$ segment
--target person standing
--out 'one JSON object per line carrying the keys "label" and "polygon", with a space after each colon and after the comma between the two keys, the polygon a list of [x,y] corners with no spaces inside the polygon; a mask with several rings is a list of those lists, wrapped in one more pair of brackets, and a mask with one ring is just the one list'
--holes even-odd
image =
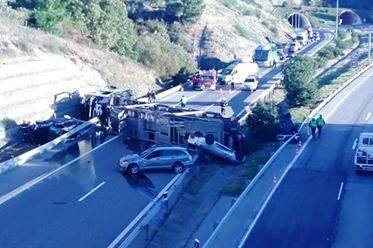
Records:
{"label": "person standing", "polygon": [[322,115],[318,115],[320,116],[316,119],[317,128],[318,132],[318,137],[320,138],[322,133],[322,129],[325,124],[325,120],[323,119]]}
{"label": "person standing", "polygon": [[221,109],[221,114],[222,116],[225,115],[225,109],[227,105],[227,101],[226,101],[225,97],[223,97],[220,103]]}
{"label": "person standing", "polygon": [[317,125],[315,117],[314,119],[313,117],[309,123],[309,126],[311,130],[312,138],[315,139],[316,137],[316,131]]}
{"label": "person standing", "polygon": [[180,103],[181,107],[184,107],[182,108],[186,107],[187,101],[187,99],[183,94],[180,100]]}

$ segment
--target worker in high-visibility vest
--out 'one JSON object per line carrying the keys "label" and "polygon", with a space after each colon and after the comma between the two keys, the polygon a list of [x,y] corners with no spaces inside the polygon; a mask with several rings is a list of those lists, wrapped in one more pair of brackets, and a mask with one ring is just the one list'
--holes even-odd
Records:
{"label": "worker in high-visibility vest", "polygon": [[309,121],[309,126],[311,130],[313,140],[314,139],[316,138],[316,133],[317,123],[315,118],[312,118],[310,122]]}
{"label": "worker in high-visibility vest", "polygon": [[322,115],[318,115],[320,116],[316,119],[317,128],[318,132],[318,136],[320,137],[322,132],[322,129],[325,124],[325,120],[323,119]]}

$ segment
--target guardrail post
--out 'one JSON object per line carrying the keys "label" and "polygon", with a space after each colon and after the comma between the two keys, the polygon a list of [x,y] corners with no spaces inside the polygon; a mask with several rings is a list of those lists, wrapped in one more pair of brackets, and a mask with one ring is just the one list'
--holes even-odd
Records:
{"label": "guardrail post", "polygon": [[162,196],[162,201],[165,212],[164,218],[168,218],[167,217],[169,213],[169,208],[168,195],[168,191],[165,191]]}

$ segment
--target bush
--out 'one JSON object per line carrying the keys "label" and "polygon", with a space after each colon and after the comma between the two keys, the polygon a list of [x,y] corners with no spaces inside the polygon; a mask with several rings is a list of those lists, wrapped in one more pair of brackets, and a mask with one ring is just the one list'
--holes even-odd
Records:
{"label": "bush", "polygon": [[278,27],[272,26],[270,29],[271,32],[276,36],[278,36],[279,32],[277,28]]}
{"label": "bush", "polygon": [[237,4],[237,0],[221,0],[221,3],[228,8],[233,9]]}
{"label": "bush", "polygon": [[242,12],[243,15],[248,16],[252,16],[253,15],[253,11],[249,8],[245,8]]}
{"label": "bush", "polygon": [[259,102],[253,109],[251,114],[248,118],[247,123],[250,129],[250,131],[253,137],[261,141],[271,141],[275,139],[278,131],[279,123],[279,117],[278,108],[274,102]]}
{"label": "bush", "polygon": [[144,35],[140,37],[136,45],[136,49],[138,54],[138,60],[142,63],[148,67],[153,69],[161,75],[164,76],[170,76],[174,75],[179,72],[181,68],[185,67],[189,71],[195,71],[196,67],[193,60],[181,46],[172,43],[169,38],[164,36],[157,33],[152,33],[154,34]]}
{"label": "bush", "polygon": [[44,0],[40,1],[36,8],[31,17],[35,20],[35,24],[39,27],[49,32],[56,33],[58,32],[58,25],[62,22],[69,18],[69,14],[67,12],[64,4],[59,0]]}
{"label": "bush", "polygon": [[242,25],[238,23],[237,22],[234,26],[239,35],[243,37],[244,38],[248,39],[250,38],[250,34],[248,30]]}
{"label": "bush", "polygon": [[316,73],[317,65],[314,60],[308,57],[296,57],[294,60],[286,64],[283,71],[284,77],[284,84],[287,96],[287,99],[291,105],[296,106],[304,105],[311,102],[315,99],[317,92],[317,85],[313,77]]}

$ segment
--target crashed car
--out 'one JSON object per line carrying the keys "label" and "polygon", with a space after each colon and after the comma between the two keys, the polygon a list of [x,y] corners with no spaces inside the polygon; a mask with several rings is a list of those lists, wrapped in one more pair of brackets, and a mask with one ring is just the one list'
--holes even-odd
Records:
{"label": "crashed car", "polygon": [[152,169],[170,169],[176,173],[182,173],[186,167],[189,167],[193,165],[196,159],[196,158],[191,155],[186,148],[182,147],[177,147],[173,146],[167,147],[152,146],[152,147],[146,150],[139,154],[126,155],[119,160],[119,169],[133,175],[139,174],[142,171]]}
{"label": "crashed car", "polygon": [[292,120],[291,115],[290,113],[286,113],[280,117],[280,124],[279,133],[277,136],[277,140],[280,141],[285,141],[292,137],[294,134],[295,136],[294,141],[298,141],[299,139],[298,129],[297,125],[294,124]]}
{"label": "crashed car", "polygon": [[236,163],[241,162],[243,158],[238,160],[238,156],[235,151],[224,145],[216,141],[208,135],[205,137],[190,135],[188,138],[188,144],[197,149],[197,151],[210,154],[216,157]]}

